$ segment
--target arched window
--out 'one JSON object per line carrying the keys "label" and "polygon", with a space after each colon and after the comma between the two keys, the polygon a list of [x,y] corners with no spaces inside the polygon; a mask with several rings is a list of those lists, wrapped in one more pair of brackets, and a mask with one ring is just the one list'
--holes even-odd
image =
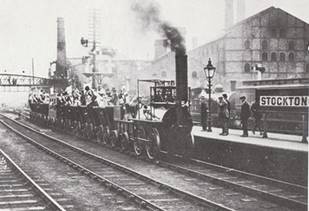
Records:
{"label": "arched window", "polygon": [[294,54],[293,53],[289,53],[289,56],[288,57],[290,62],[294,62]]}
{"label": "arched window", "polygon": [[268,55],[265,51],[263,54],[262,52],[262,61],[267,61],[268,59]]}
{"label": "arched window", "polygon": [[285,62],[285,53],[280,53],[280,60],[281,62]]}
{"label": "arched window", "polygon": [[192,73],[192,78],[195,79],[197,78],[197,73],[198,72],[194,71]]}
{"label": "arched window", "polygon": [[167,75],[166,71],[162,71],[161,73],[161,77],[164,78],[168,77],[167,76]]}
{"label": "arched window", "polygon": [[247,39],[244,43],[245,50],[246,49],[250,49],[250,41],[248,40]]}
{"label": "arched window", "polygon": [[271,53],[271,61],[277,61],[277,56],[275,52]]}
{"label": "arched window", "polygon": [[251,68],[250,64],[248,63],[246,63],[244,67],[244,71],[247,73],[249,73]]}
{"label": "arched window", "polygon": [[262,48],[263,50],[267,50],[268,46],[267,40],[263,40],[262,43]]}
{"label": "arched window", "polygon": [[294,50],[295,49],[295,45],[293,41],[289,41],[288,44],[288,50]]}

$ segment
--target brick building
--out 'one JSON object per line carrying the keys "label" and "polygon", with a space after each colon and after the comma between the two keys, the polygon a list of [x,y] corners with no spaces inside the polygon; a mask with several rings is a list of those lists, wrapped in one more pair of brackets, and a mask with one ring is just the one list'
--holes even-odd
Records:
{"label": "brick building", "polygon": [[[188,56],[188,76],[189,86],[194,87],[204,86],[206,82],[203,70],[207,63],[208,58],[211,58],[213,65],[217,68],[214,83],[218,85],[221,84],[226,91],[234,90],[236,87],[241,85],[241,81],[257,79],[257,72],[250,68],[256,64],[260,64],[265,67],[266,71],[262,74],[263,79],[288,78],[296,78],[309,77],[309,57],[308,53],[309,35],[309,24],[286,12],[279,8],[271,7],[233,25],[227,29],[224,35],[213,41],[205,44],[187,52]],[[175,57],[173,52],[168,52],[160,57],[156,58],[148,69],[154,76],[162,78],[175,78]]]}

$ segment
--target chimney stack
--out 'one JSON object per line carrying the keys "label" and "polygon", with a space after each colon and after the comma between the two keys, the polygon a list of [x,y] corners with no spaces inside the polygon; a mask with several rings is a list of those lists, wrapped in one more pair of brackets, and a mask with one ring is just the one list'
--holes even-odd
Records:
{"label": "chimney stack", "polygon": [[57,54],[56,69],[55,74],[54,74],[56,78],[65,78],[67,77],[66,52],[65,34],[64,25],[64,19],[60,17],[58,17],[57,20]]}
{"label": "chimney stack", "polygon": [[225,0],[225,29],[227,29],[231,27],[233,25],[234,21],[234,16],[233,12],[234,8],[234,4],[233,0]]}

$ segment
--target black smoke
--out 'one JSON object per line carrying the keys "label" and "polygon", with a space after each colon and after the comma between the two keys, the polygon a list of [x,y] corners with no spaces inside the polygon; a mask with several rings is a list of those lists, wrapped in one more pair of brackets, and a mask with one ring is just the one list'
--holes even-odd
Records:
{"label": "black smoke", "polygon": [[141,24],[141,27],[145,30],[153,30],[163,35],[167,40],[165,43],[166,47],[170,47],[172,51],[181,54],[185,54],[186,50],[183,36],[181,34],[178,29],[166,21],[161,19],[160,8],[156,2],[152,0],[135,0],[131,6],[132,12],[133,10]]}

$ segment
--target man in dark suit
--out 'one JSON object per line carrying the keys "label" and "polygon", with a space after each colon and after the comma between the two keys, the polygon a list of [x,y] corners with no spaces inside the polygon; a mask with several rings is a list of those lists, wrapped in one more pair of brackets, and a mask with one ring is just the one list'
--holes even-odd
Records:
{"label": "man in dark suit", "polygon": [[247,101],[246,102],[246,98],[245,96],[241,96],[240,99],[242,104],[241,105],[241,111],[240,116],[242,125],[243,133],[241,136],[242,137],[248,137],[248,120],[250,116],[251,112],[250,114],[250,107]]}
{"label": "man in dark suit", "polygon": [[229,101],[228,98],[227,94],[224,93],[222,96],[224,101],[227,103],[228,116],[227,116],[225,129],[224,134],[225,132],[228,136],[229,132],[229,122],[231,115],[231,106]]}

